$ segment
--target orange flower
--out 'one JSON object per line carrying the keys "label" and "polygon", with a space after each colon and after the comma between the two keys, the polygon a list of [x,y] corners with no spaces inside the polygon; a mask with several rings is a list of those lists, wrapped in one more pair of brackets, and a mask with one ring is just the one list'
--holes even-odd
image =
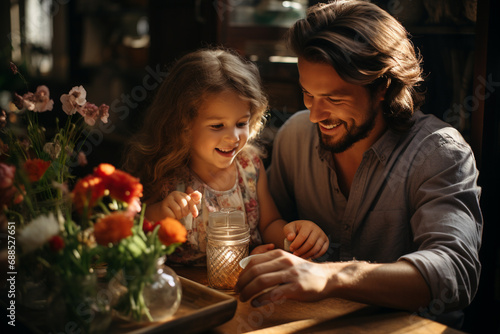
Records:
{"label": "orange flower", "polygon": [[90,210],[95,204],[104,194],[106,189],[104,184],[101,178],[90,175],[78,181],[74,188],[72,192],[72,199],[76,210],[81,213],[86,205]]}
{"label": "orange flower", "polygon": [[158,236],[160,240],[163,244],[167,246],[171,244],[178,243],[182,243],[186,241],[187,232],[185,227],[177,220],[173,218],[167,217],[159,222],[160,226],[158,232]]}
{"label": "orange flower", "polygon": [[52,163],[49,161],[45,161],[41,159],[29,159],[31,160],[27,160],[24,164],[24,168],[26,171],[28,175],[28,177],[31,182],[35,182],[40,180],[50,165]]}
{"label": "orange flower", "polygon": [[101,245],[107,245],[110,243],[116,243],[123,239],[128,237],[132,235],[132,228],[134,224],[133,218],[126,214],[121,212],[116,212],[108,215],[100,219],[95,223],[94,228],[94,235],[97,243]]}

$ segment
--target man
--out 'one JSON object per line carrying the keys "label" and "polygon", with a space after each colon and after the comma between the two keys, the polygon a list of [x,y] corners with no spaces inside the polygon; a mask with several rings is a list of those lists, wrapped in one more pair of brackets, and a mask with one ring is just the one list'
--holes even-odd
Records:
{"label": "man", "polygon": [[[426,115],[417,110],[423,101],[422,94],[415,89],[422,80],[420,62],[404,28],[387,13],[375,5],[364,1],[341,0],[328,4],[320,4],[310,9],[307,18],[297,22],[289,31],[288,42],[298,57],[298,66],[305,106],[310,110],[294,114],[282,128],[276,138],[269,174],[270,189],[284,220],[306,219],[316,222],[330,236],[329,262],[319,263],[309,262],[282,251],[271,251],[252,259],[241,275],[237,286],[242,301],[249,300],[267,288],[281,285],[253,299],[255,305],[281,298],[313,301],[328,297],[339,297],[366,303],[415,311],[441,321],[452,311],[461,309],[471,302],[477,289],[480,272],[478,253],[481,241],[482,217],[479,205],[480,188],[476,184],[478,173],[471,149],[456,130],[432,116]],[[291,251],[300,246],[291,243]]]}

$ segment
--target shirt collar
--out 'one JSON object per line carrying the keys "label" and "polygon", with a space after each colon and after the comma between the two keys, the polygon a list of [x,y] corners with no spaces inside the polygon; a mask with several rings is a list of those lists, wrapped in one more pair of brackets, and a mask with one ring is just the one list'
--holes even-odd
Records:
{"label": "shirt collar", "polygon": [[390,129],[388,129],[370,148],[368,151],[372,150],[375,154],[381,163],[385,165],[388,159],[392,154],[401,136],[402,135],[398,134]]}
{"label": "shirt collar", "polygon": [[[365,154],[370,151],[373,151],[381,163],[385,165],[387,163],[388,157],[390,157],[397,144],[400,139],[401,135],[389,129],[388,129],[365,153]],[[331,153],[323,148],[322,147],[319,142],[320,138],[316,130],[315,132],[314,139],[314,147],[317,149],[320,160],[332,161],[332,157]]]}

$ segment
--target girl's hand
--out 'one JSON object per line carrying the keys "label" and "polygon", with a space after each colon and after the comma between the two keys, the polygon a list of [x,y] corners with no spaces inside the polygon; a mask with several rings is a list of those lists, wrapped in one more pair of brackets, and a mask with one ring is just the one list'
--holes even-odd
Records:
{"label": "girl's hand", "polygon": [[167,216],[173,218],[178,219],[182,219],[190,213],[195,217],[199,216],[198,215],[198,211],[197,204],[201,203],[202,194],[198,191],[194,191],[191,187],[187,187],[186,193],[178,191],[174,191],[169,194],[163,201],[163,206]]}
{"label": "girl's hand", "polygon": [[275,245],[271,243],[272,244],[266,244],[260,245],[255,247],[250,254],[251,255],[266,253],[267,252],[274,249],[275,247]]}
{"label": "girl's hand", "polygon": [[327,251],[329,245],[329,241],[327,236],[320,227],[311,221],[305,220],[298,220],[289,223],[283,227],[283,231],[286,237],[291,243],[290,250],[294,255],[307,259],[314,259],[319,257]]}

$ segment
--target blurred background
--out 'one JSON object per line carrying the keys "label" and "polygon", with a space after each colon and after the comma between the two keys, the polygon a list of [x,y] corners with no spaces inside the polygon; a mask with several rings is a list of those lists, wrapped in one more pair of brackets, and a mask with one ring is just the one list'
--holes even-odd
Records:
{"label": "blurred background", "polygon": [[[270,149],[275,132],[291,114],[304,108],[298,78],[296,59],[285,47],[282,37],[287,28],[306,13],[307,8],[320,1],[303,0],[289,1],[267,0],[125,0],[121,1],[71,0],[3,0],[0,4],[0,108],[7,109],[13,93],[22,94],[44,84],[50,88],[55,110],[60,110],[59,96],[74,86],[83,85],[87,91],[87,100],[98,105],[105,103],[111,106],[108,126],[90,133],[85,149],[89,165],[76,172],[84,175],[102,161],[120,165],[123,144],[140,126],[143,115],[166,71],[166,66],[184,54],[206,45],[222,45],[233,48],[258,65],[270,100],[270,118],[261,140]],[[494,16],[500,13],[499,0],[379,0],[374,2],[400,20],[412,36],[412,41],[424,58],[426,101],[422,111],[436,115],[456,127],[473,147],[481,174],[479,182],[483,188],[482,203],[485,220],[482,252],[483,272],[480,289],[473,303],[468,309],[464,330],[473,333],[488,325],[492,328],[499,328],[500,300],[500,248],[496,240],[500,235],[498,213],[499,200],[496,192],[500,185],[498,172],[500,160],[500,55],[499,46],[500,24]],[[9,61],[14,62],[26,79],[28,86],[10,70]]]}

